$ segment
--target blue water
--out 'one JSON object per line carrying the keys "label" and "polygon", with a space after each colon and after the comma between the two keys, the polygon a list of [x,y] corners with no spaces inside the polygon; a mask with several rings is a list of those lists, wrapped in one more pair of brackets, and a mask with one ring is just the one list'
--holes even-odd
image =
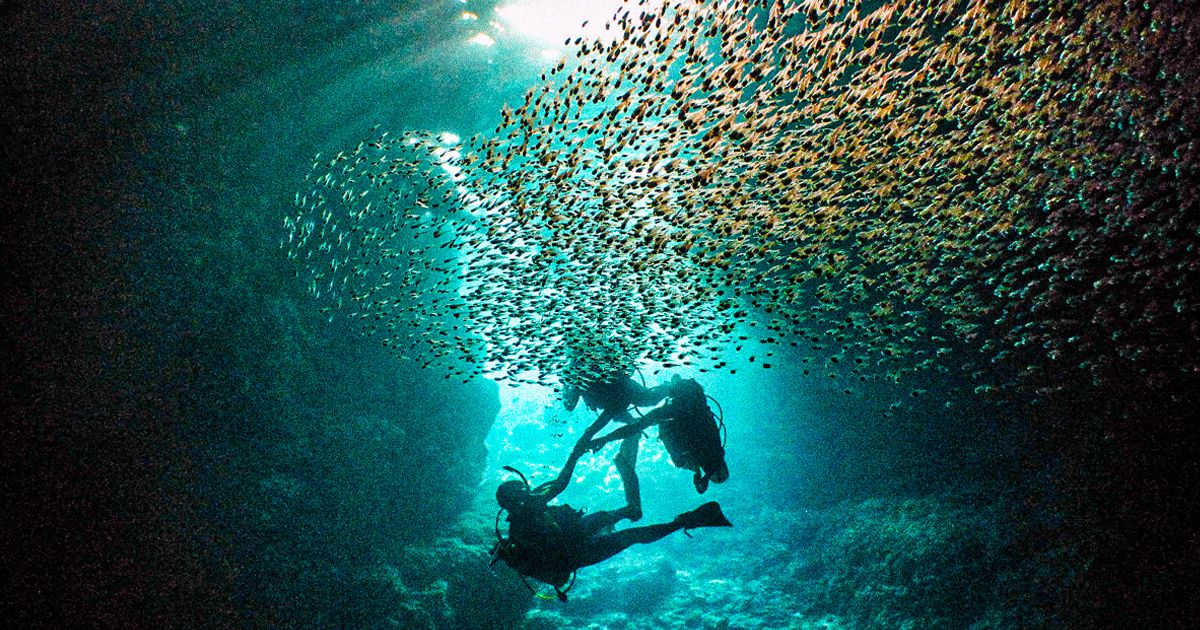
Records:
{"label": "blue water", "polygon": [[[1102,312],[1116,331],[1097,347],[1023,366],[991,361],[963,338],[911,340],[914,363],[932,356],[929,369],[869,380],[830,359],[853,357],[806,340],[739,352],[737,337],[763,334],[761,312],[741,319],[710,362],[663,368],[660,357],[638,356],[636,378],[654,386],[676,375],[698,379],[724,412],[730,480],[698,496],[687,472],[674,467],[651,428],[638,459],[646,524],[664,522],[704,501],[718,500],[735,527],[678,533],[579,571],[566,603],[489,558],[498,521],[494,490],[516,466],[535,484],[552,479],[595,412],[563,409],[556,374],[542,374],[549,386],[503,380],[485,361],[423,365],[421,306],[439,305],[433,293],[385,294],[418,306],[395,310],[395,338],[310,291],[310,267],[288,256],[289,223],[315,164],[388,133],[426,133],[460,149],[488,136],[563,57],[570,37],[608,37],[604,27],[617,2],[432,0],[420,1],[6,7],[4,81],[18,95],[6,104],[6,195],[18,211],[5,216],[5,353],[4,498],[5,617],[18,627],[409,628],[901,628],[1182,627],[1192,618],[1178,596],[1198,552],[1185,518],[1194,443],[1185,428],[1195,397],[1195,231],[1192,128],[1194,67],[1132,77],[1139,89],[1178,105],[1162,141],[1111,148],[1103,157],[1129,169],[1130,197],[1171,199],[1116,228],[1115,205],[1077,226],[1076,243],[1100,233],[1134,256],[1085,270],[1099,292],[1052,323]],[[593,511],[620,508],[623,495],[611,447],[583,458],[559,502]],[[1125,9],[1154,31],[1173,15],[1169,33],[1196,33],[1194,11],[1165,1]],[[1142,45],[1162,59],[1188,59],[1175,40],[1147,38]],[[937,322],[944,315],[931,297],[912,318]],[[979,334],[1009,344],[999,323],[980,322]],[[1034,387],[1007,386],[1023,368],[1036,374]],[[1014,270],[996,268],[978,276],[1009,284]],[[1080,347],[1050,338],[1045,348]],[[1149,286],[1152,307],[1133,288]],[[1140,331],[1131,322],[1167,322]]]}

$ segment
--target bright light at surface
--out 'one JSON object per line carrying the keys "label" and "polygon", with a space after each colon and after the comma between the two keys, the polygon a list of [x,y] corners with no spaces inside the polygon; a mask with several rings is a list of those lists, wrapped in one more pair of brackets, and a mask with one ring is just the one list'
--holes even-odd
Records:
{"label": "bright light at surface", "polygon": [[515,412],[523,407],[532,408],[556,408],[559,404],[555,392],[552,388],[538,385],[525,384],[520,387],[510,387],[502,386],[499,390],[501,409],[500,415],[515,421],[530,420],[531,418],[522,418]]}
{"label": "bright light at surface", "polygon": [[556,60],[560,55],[560,51],[556,49],[544,49],[539,52],[543,58],[547,60]]}
{"label": "bright light at surface", "polygon": [[493,38],[485,33],[480,32],[471,38],[470,42],[480,45],[488,47],[492,46],[496,42]]}
{"label": "bright light at surface", "polygon": [[462,169],[455,162],[461,157],[461,153],[456,150],[440,152],[438,156],[441,162],[440,166],[452,179],[456,181],[460,179],[459,175]]}
{"label": "bright light at surface", "polygon": [[[514,0],[495,9],[495,14],[515,31],[548,42],[560,42],[566,39],[582,36],[589,39],[607,39],[615,36],[615,29],[605,30],[604,25],[623,4],[620,0]],[[660,4],[662,0],[651,0],[641,9],[647,11]],[[587,27],[580,26],[587,21]]]}

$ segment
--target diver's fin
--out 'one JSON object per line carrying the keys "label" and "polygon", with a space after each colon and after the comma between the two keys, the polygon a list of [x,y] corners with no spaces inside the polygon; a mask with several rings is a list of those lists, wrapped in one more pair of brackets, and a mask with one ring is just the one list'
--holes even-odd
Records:
{"label": "diver's fin", "polygon": [[717,502],[706,502],[692,511],[682,513],[676,517],[675,522],[685,529],[690,529],[704,527],[731,527],[732,523],[726,518]]}

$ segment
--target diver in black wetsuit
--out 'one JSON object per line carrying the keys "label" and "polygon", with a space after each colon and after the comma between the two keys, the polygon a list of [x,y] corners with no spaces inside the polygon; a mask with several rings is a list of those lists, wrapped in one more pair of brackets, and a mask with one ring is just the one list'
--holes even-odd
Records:
{"label": "diver in black wetsuit", "polygon": [[602,411],[596,422],[602,427],[612,420],[625,423],[631,422],[632,418],[629,414],[628,407],[643,407],[655,405],[666,395],[665,389],[657,388],[648,388],[637,382],[626,372],[615,371],[605,376],[590,380],[581,387],[569,385],[563,390],[564,405],[568,411],[573,411],[581,398],[590,409]]}
{"label": "diver in black wetsuit", "polygon": [[[649,388],[633,380],[627,372],[614,371],[605,376],[588,381],[583,387],[567,386],[563,396],[565,408],[569,411],[573,411],[581,398],[590,409],[600,411],[599,416],[584,431],[555,482],[565,488],[579,458],[587,452],[594,436],[612,421],[631,423],[633,419],[629,412],[630,407],[643,407],[655,405],[666,396],[667,390],[661,387]],[[623,442],[613,462],[621,477],[627,504],[620,512],[623,518],[635,521],[641,519],[640,485],[635,471],[639,442],[639,438]]]}
{"label": "diver in black wetsuit", "polygon": [[611,531],[612,526],[626,516],[626,509],[595,512],[588,515],[567,505],[548,505],[549,501],[565,490],[566,484],[556,479],[531,490],[526,482],[513,480],[502,483],[495,494],[499,505],[508,512],[509,534],[507,538],[501,537],[493,549],[493,563],[502,560],[523,576],[531,577],[554,586],[560,600],[566,600],[565,587],[577,569],[604,561],[633,545],[654,542],[676,531],[704,527],[731,526],[716,502],[708,502],[693,510],[679,514],[670,522]]}
{"label": "diver in black wetsuit", "polygon": [[[636,422],[617,429],[602,437],[592,440],[586,448],[595,452],[612,440],[623,440],[622,449],[631,442],[636,442],[642,431],[652,425],[659,425],[659,435],[673,462],[677,467],[693,471],[693,483],[699,493],[704,494],[710,482],[721,484],[728,479],[729,474],[719,428],[702,387],[694,379],[682,379],[677,376],[668,384],[653,389],[666,392],[667,402],[645,414]],[[636,457],[636,444],[632,450]]]}

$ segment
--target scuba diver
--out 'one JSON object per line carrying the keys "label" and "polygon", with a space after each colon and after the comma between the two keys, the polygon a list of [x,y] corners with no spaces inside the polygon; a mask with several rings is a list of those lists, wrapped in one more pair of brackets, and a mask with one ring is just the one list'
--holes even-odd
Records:
{"label": "scuba diver", "polygon": [[509,531],[507,537],[500,536],[498,512],[496,531],[498,540],[492,551],[491,566],[501,559],[521,575],[523,580],[528,576],[553,586],[559,601],[565,601],[577,570],[606,560],[634,545],[654,542],[676,531],[705,527],[731,527],[717,502],[707,502],[693,510],[679,514],[669,522],[614,531],[612,527],[624,517],[624,510],[601,511],[589,514],[566,505],[547,504],[567,487],[556,480],[531,489],[522,474],[521,481],[509,480],[500,485],[495,495],[502,510],[508,512]]}
{"label": "scuba diver", "polygon": [[632,418],[629,414],[629,406],[642,407],[653,406],[662,400],[667,393],[660,388],[648,388],[634,380],[628,372],[612,371],[606,375],[588,380],[580,387],[569,385],[565,388],[563,396],[566,411],[574,411],[581,397],[589,409],[602,411],[596,422],[602,427],[612,420],[625,423],[631,422]]}
{"label": "scuba diver", "polygon": [[685,379],[675,376],[670,383],[653,389],[666,391],[667,402],[645,414],[639,421],[617,429],[602,437],[592,440],[586,448],[594,452],[613,440],[623,440],[622,447],[634,441],[633,452],[636,458],[636,442],[642,431],[652,425],[659,425],[659,435],[675,467],[693,471],[693,483],[699,494],[704,494],[710,482],[721,484],[726,481],[729,475],[721,433],[716,417],[708,404],[703,388],[693,379]]}
{"label": "scuba diver", "polygon": [[[612,371],[605,375],[586,381],[582,387],[567,385],[563,395],[564,405],[567,411],[573,411],[581,398],[590,410],[599,410],[600,414],[584,431],[555,482],[565,488],[579,459],[589,450],[589,446],[597,433],[612,421],[631,423],[633,419],[629,412],[630,407],[644,407],[658,404],[667,394],[667,390],[661,387],[649,388],[635,381],[628,372]],[[634,521],[641,519],[640,485],[635,470],[639,443],[638,439],[623,441],[613,462],[621,478],[627,504],[622,513],[624,518]]]}

